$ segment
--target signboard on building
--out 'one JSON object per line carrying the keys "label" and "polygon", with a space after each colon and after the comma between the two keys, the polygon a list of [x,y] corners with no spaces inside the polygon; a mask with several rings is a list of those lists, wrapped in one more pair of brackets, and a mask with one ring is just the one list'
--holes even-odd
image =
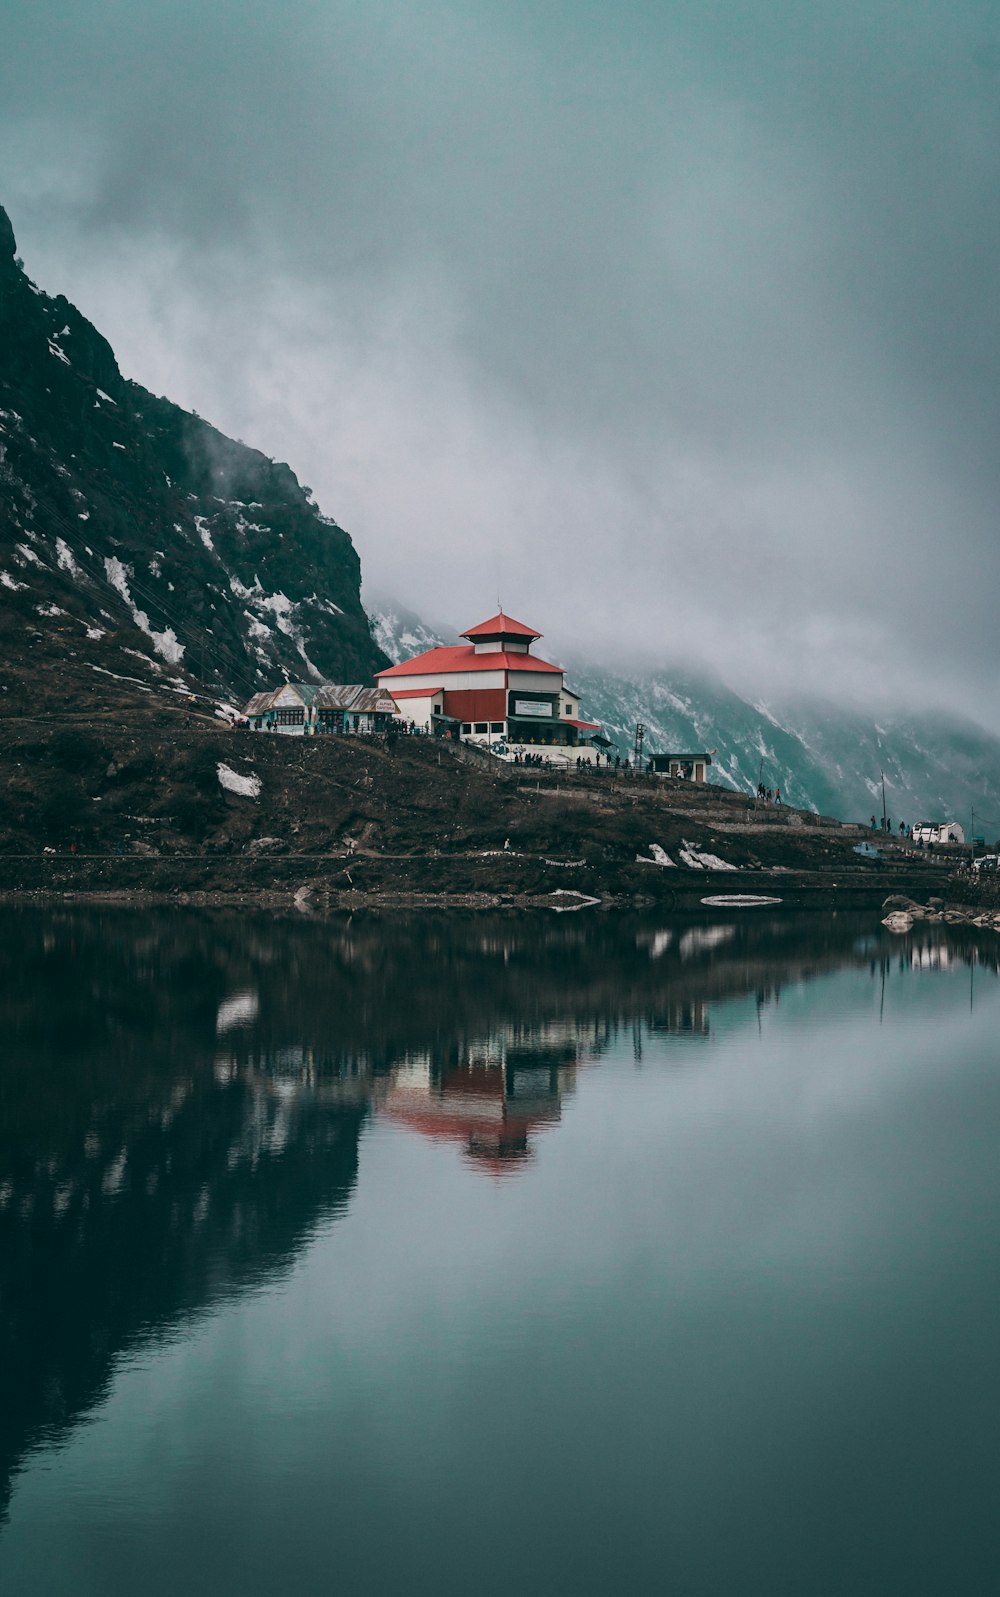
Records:
{"label": "signboard on building", "polygon": [[522,699],[514,699],[514,715],[520,717],[534,716],[539,717],[551,717],[553,713],[553,706],[551,702]]}

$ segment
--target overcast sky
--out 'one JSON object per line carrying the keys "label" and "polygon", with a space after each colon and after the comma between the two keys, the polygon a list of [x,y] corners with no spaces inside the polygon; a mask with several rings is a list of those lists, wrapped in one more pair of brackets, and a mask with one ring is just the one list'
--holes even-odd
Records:
{"label": "overcast sky", "polygon": [[22,0],[5,18],[0,66],[0,190],[29,273],[50,292],[65,292],[110,338],[125,372],[291,465],[357,542],[367,586],[461,629],[502,604],[542,629],[554,651],[591,638],[594,650],[713,663],[734,685],[774,693],[802,687],[909,699],[925,690],[999,726],[996,617],[1000,570],[1000,13],[984,0],[912,0],[817,8],[814,0],[617,0],[106,0]]}

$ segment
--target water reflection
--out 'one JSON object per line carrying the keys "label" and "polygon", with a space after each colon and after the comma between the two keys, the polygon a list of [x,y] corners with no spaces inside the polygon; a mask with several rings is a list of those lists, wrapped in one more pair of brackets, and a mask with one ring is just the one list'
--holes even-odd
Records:
{"label": "water reflection", "polygon": [[638,1062],[656,1038],[697,1045],[709,1037],[720,1004],[752,995],[757,1016],[790,985],[851,965],[884,985],[887,974],[942,969],[957,961],[997,967],[996,956],[972,937],[924,927],[902,941],[856,917],[724,919],[684,925],[595,916],[591,922],[472,918],[314,923],[191,913],[67,912],[6,912],[0,919],[0,1037],[0,1507],[7,1501],[11,1474],[30,1447],[55,1439],[103,1396],[117,1358],[144,1340],[170,1331],[226,1294],[250,1290],[287,1268],[318,1224],[346,1208],[358,1178],[360,1133],[370,1115],[456,1149],[470,1170],[489,1177],[515,1175],[539,1156],[589,1069],[625,1034]]}

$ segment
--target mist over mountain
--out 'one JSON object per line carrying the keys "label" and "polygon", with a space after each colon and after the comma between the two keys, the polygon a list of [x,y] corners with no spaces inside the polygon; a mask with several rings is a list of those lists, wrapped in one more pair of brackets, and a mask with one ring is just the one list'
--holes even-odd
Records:
{"label": "mist over mountain", "polygon": [[[288,466],[222,434],[207,422],[122,377],[110,345],[64,296],[50,297],[29,280],[18,261],[12,225],[0,208],[0,636],[6,692],[21,690],[20,713],[54,706],[90,675],[93,687],[121,677],[158,689],[187,689],[194,680],[239,699],[285,675],[313,680],[366,681],[383,662],[360,603],[360,562],[348,534],[320,510]],[[30,687],[18,674],[30,668]]]}
{"label": "mist over mountain", "polygon": [[[644,723],[646,753],[714,751],[711,779],[734,790],[753,793],[761,780],[796,806],[861,821],[882,813],[882,772],[889,818],[912,822],[925,817],[956,818],[968,829],[973,809],[977,831],[992,841],[1000,835],[1000,740],[973,723],[934,712],[924,717],[880,716],[877,720],[856,709],[814,699],[790,699],[783,703],[750,700],[707,673],[677,668],[629,672],[605,667],[579,653],[559,657],[589,719],[599,720],[624,756],[633,750],[636,724]],[[457,641],[447,628],[428,624],[407,608],[380,597],[372,602],[372,627],[379,644],[395,662],[419,650]]]}

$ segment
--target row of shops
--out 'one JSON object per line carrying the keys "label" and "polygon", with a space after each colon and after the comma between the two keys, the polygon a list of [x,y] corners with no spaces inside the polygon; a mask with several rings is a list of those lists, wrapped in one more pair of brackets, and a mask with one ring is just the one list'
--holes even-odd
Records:
{"label": "row of shops", "polygon": [[336,733],[368,734],[388,730],[398,718],[398,710],[392,698],[378,689],[359,685],[308,684],[289,682],[274,690],[256,694],[243,709],[243,718],[252,730],[297,735]]}

